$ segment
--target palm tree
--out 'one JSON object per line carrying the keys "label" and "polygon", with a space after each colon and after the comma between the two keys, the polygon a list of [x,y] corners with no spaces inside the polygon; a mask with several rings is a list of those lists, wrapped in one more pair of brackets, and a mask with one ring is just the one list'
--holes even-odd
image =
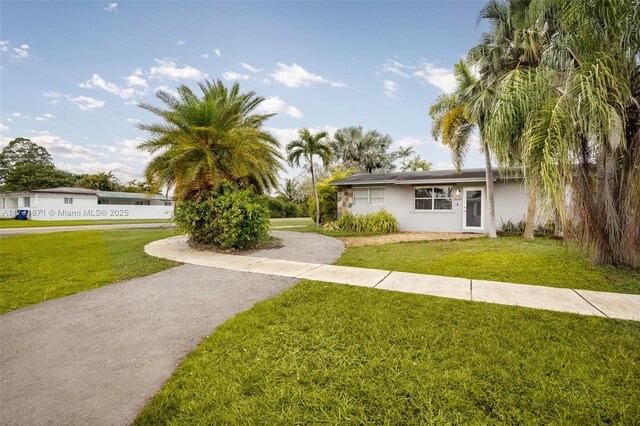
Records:
{"label": "palm tree", "polygon": [[290,179],[287,178],[282,185],[281,184],[278,191],[278,195],[288,201],[293,202],[296,200],[298,192],[299,183],[296,178]]}
{"label": "palm tree", "polygon": [[316,184],[315,173],[314,157],[318,157],[325,168],[331,161],[332,154],[330,146],[324,141],[328,136],[327,132],[319,132],[314,135],[307,128],[298,130],[298,139],[292,141],[286,146],[287,158],[290,164],[300,167],[301,158],[306,162],[310,170],[311,177],[316,207],[316,227],[320,227],[320,209],[318,193]]}
{"label": "palm tree", "polygon": [[396,166],[392,163],[397,157],[396,153],[392,153],[388,152],[393,142],[392,138],[389,134],[384,135],[375,130],[370,130],[364,133],[361,126],[353,126],[345,128],[339,129],[335,134],[333,139],[330,144],[335,156],[336,160],[342,163],[345,168],[357,170],[368,173],[392,171]]}
{"label": "palm tree", "polygon": [[117,191],[121,189],[121,186],[118,180],[111,171],[107,172],[101,172],[94,174],[87,174],[83,176],[77,181],[76,185],[82,188],[89,189],[104,191]]}
{"label": "palm tree", "polygon": [[[549,25],[542,25],[540,20],[530,23],[525,19],[531,0],[490,0],[481,11],[479,18],[489,22],[491,30],[482,34],[480,43],[472,48],[468,54],[469,62],[477,67],[481,78],[498,89],[501,79],[510,74],[509,78],[518,78],[517,74],[524,72],[530,68],[538,66],[547,39],[547,35],[551,30]],[[524,169],[528,190],[528,204],[524,239],[534,239],[534,222],[536,210],[536,187],[539,182],[539,171],[536,164],[523,158],[527,154],[522,134],[524,121],[530,110],[531,104],[511,116],[500,114],[495,114],[497,99],[494,104],[492,113],[486,123],[488,142],[500,165],[506,166],[525,165]],[[500,106],[507,109],[516,107],[502,103]],[[504,122],[497,122],[498,118]]]}
{"label": "palm tree", "polygon": [[403,171],[428,171],[432,169],[432,163],[422,159],[419,155],[417,155],[407,162],[403,163],[401,170]]}
{"label": "palm tree", "polygon": [[277,176],[282,167],[279,161],[283,159],[278,150],[279,144],[273,136],[260,128],[272,114],[261,114],[254,112],[264,98],[256,96],[255,92],[241,93],[237,82],[229,90],[220,80],[213,82],[207,81],[198,85],[202,94],[198,96],[184,84],[177,88],[178,96],[162,91],[157,92],[157,97],[168,109],[164,109],[148,104],[140,104],[142,108],[162,118],[165,122],[158,124],[139,124],[138,128],[149,132],[152,136],[138,147],[155,155],[147,166],[145,172],[147,179],[169,187],[175,186],[175,194],[178,199],[196,197],[204,191],[217,188],[222,181],[226,180],[241,188],[253,187],[259,194],[277,186]]}
{"label": "palm tree", "polygon": [[402,164],[404,168],[406,161],[406,159],[411,156],[415,154],[413,147],[409,146],[407,147],[400,147],[397,152],[396,150],[396,155],[397,157],[402,159]]}
{"label": "palm tree", "polygon": [[510,73],[501,79],[492,134],[508,134],[514,126],[510,117],[525,111],[521,125],[526,164],[540,169],[540,188],[553,202],[560,214],[566,236],[578,238],[595,263],[607,263],[637,267],[640,256],[640,123],[640,64],[637,59],[640,43],[640,32],[637,18],[640,14],[640,2],[629,0],[611,2],[583,1],[561,3],[533,0],[527,15],[529,25],[539,24],[543,28],[551,28],[538,66]]}
{"label": "palm tree", "polygon": [[471,144],[473,133],[476,127],[480,136],[480,143],[484,154],[488,208],[489,213],[488,222],[488,236],[496,239],[494,190],[490,148],[485,133],[485,124],[489,115],[494,94],[494,89],[483,81],[474,76],[467,64],[462,60],[453,67],[457,85],[456,93],[440,95],[430,107],[429,114],[432,119],[432,137],[437,140],[441,138],[443,143],[448,146],[452,154],[452,160],[457,170],[461,170],[467,152]]}

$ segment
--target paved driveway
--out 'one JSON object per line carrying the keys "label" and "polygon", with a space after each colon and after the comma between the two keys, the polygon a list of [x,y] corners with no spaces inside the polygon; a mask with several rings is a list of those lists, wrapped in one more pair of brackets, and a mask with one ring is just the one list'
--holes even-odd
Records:
{"label": "paved driveway", "polygon": [[87,230],[99,230],[122,229],[148,229],[165,228],[169,229],[175,227],[175,225],[168,223],[139,223],[137,224],[110,224],[88,225],[55,226],[16,228],[0,228],[0,237],[4,237],[25,234],[35,234],[59,232],[63,232]]}
{"label": "paved driveway", "polygon": [[[142,407],[161,387],[184,357],[223,322],[258,302],[278,294],[296,283],[295,279],[188,265],[183,265],[155,274],[45,302],[0,316],[0,423],[10,425],[70,424],[81,425],[123,425],[132,422]],[[343,250],[342,243],[314,234],[305,234],[305,238],[280,232],[284,234],[285,248],[261,252],[261,256],[279,258],[291,251],[306,256],[309,261],[323,262],[335,260]]]}

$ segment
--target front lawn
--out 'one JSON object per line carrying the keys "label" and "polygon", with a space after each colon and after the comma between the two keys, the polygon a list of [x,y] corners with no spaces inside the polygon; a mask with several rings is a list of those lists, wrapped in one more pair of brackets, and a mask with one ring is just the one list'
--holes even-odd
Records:
{"label": "front lawn", "polygon": [[594,266],[588,262],[583,254],[577,250],[568,248],[561,242],[552,239],[538,238],[529,242],[519,237],[501,237],[495,240],[484,238],[467,240],[419,242],[352,247],[348,247],[336,264],[340,265],[439,275],[557,287],[640,294],[640,270],[620,269],[609,266]]}
{"label": "front lawn", "polygon": [[67,220],[47,221],[25,220],[19,220],[3,218],[0,218],[0,228],[17,228],[40,227],[63,226],[94,225],[128,224],[147,223],[161,223],[172,224],[172,220],[162,219],[128,219],[106,220]]}
{"label": "front lawn", "polygon": [[350,286],[304,281],[283,294],[259,304],[224,324],[192,353],[138,417],[137,425],[180,424],[391,424],[635,424],[640,418],[640,323],[507,306],[478,303]]}
{"label": "front lawn", "polygon": [[149,242],[175,235],[174,230],[140,229],[133,230],[78,231],[44,234],[21,235],[0,239],[0,314],[29,305],[132,278],[151,274],[176,265],[173,261],[148,256],[143,250],[143,246]]}
{"label": "front lawn", "polygon": [[302,217],[298,218],[276,218],[270,219],[272,229],[277,230],[279,229],[293,231],[306,231],[315,229],[315,225],[313,221],[308,217]]}

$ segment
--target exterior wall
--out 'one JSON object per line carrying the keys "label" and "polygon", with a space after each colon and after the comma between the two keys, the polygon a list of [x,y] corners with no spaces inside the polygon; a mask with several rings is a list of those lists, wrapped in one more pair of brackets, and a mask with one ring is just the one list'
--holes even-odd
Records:
{"label": "exterior wall", "polygon": [[351,186],[338,186],[338,200],[337,217],[339,218],[345,214],[350,214],[353,206],[353,190]]}
{"label": "exterior wall", "polygon": [[[483,188],[484,229],[476,232],[486,232],[488,220],[488,211],[486,199],[486,188],[484,183],[451,184],[445,186],[453,186],[452,210],[446,211],[428,211],[414,210],[414,185],[386,185],[384,195],[385,200],[382,206],[359,205],[353,204],[350,213],[355,214],[368,214],[384,208],[396,217],[401,231],[465,232],[474,232],[463,229],[463,188]],[[494,186],[496,209],[496,225],[499,229],[500,224],[509,220],[517,222],[521,220],[526,216],[527,202],[527,190],[522,182],[495,182]],[[343,199],[345,190],[341,190],[339,198],[339,211]],[[382,186],[371,186],[370,188],[379,188]],[[351,190],[351,199],[353,202],[353,191]]]}
{"label": "exterior wall", "polygon": [[[13,218],[17,214],[16,210],[24,207],[23,197],[30,195],[30,207],[26,208],[30,211],[29,219],[46,221],[55,220],[72,220],[87,219],[91,220],[112,219],[171,219],[173,215],[173,206],[155,205],[98,205],[96,195],[61,194],[41,193],[37,194],[19,193],[14,193],[10,195],[0,195],[0,197],[5,199],[4,208],[0,210],[0,216]],[[64,204],[64,197],[73,197],[73,204]]]}

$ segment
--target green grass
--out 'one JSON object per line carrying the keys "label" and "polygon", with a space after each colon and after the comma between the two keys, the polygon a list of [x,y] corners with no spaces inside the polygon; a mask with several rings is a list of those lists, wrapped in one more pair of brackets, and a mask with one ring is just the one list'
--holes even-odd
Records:
{"label": "green grass", "polygon": [[149,242],[174,235],[174,230],[140,230],[79,231],[44,234],[21,235],[0,239],[0,314],[50,299],[61,297],[127,279],[151,274],[175,265],[175,262],[149,256],[143,250],[143,246]]}
{"label": "green grass", "polygon": [[172,223],[172,220],[162,219],[130,219],[108,220],[68,220],[46,221],[22,220],[9,219],[5,218],[0,218],[0,228],[18,228],[39,227],[62,226],[95,225],[120,224],[149,223]]}
{"label": "green grass", "polygon": [[[302,217],[300,218],[277,218],[271,219],[271,224],[273,229],[278,230],[278,228],[283,228],[283,230],[296,231],[304,231],[316,229],[314,223],[310,218],[306,217]],[[288,228],[294,226],[296,228]]]}
{"label": "green grass", "polygon": [[602,267],[591,265],[580,251],[568,248],[561,242],[552,239],[538,238],[533,241],[526,241],[519,237],[501,237],[495,240],[484,238],[469,240],[402,243],[371,246],[348,247],[336,264],[341,265],[468,278],[557,287],[640,294],[640,270],[620,269],[609,266]]}
{"label": "green grass", "polygon": [[366,288],[304,281],[283,294],[257,305],[224,324],[192,353],[138,417],[136,425],[245,424],[571,424],[635,424],[640,418],[640,323],[400,293]]}

